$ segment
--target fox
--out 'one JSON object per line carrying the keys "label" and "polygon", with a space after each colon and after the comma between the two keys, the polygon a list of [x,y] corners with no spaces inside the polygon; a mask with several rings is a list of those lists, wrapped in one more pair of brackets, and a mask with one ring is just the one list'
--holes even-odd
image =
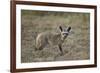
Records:
{"label": "fox", "polygon": [[51,31],[46,32],[42,32],[37,35],[36,40],[36,50],[42,50],[48,45],[57,45],[62,55],[63,55],[62,45],[69,34],[69,33],[71,29],[71,27],[65,28],[65,29],[61,27],[63,26],[59,26],[60,33],[59,31],[59,33],[55,32],[49,32]]}

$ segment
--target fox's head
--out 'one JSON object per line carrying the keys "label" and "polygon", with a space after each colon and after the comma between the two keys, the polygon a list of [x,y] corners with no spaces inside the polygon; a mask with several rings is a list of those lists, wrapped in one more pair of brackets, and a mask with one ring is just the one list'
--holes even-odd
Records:
{"label": "fox's head", "polygon": [[71,27],[66,28],[62,28],[60,25],[59,27],[61,35],[61,38],[62,40],[66,39],[69,34],[69,33],[71,29]]}

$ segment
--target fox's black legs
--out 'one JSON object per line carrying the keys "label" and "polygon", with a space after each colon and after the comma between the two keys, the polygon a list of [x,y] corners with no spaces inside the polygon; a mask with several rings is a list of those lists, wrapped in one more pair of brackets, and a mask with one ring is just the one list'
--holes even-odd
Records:
{"label": "fox's black legs", "polygon": [[63,55],[63,51],[61,45],[58,45],[59,49],[61,53],[61,55]]}

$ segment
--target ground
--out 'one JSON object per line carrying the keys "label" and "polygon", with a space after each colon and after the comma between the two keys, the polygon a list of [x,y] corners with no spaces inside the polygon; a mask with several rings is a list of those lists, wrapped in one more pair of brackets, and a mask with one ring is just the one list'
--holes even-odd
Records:
{"label": "ground", "polygon": [[[44,11],[36,11],[26,10],[22,10],[21,13],[21,61],[22,63],[37,62],[55,61],[76,60],[85,60],[90,58],[90,35],[89,37],[90,33],[90,14],[88,13],[82,13],[66,12],[56,12],[50,11],[52,12]],[[60,55],[60,52],[57,46],[56,45],[54,46],[45,47],[43,50],[39,51],[35,51],[35,44],[36,38],[39,33],[47,31],[54,32],[58,32],[58,26],[61,25],[62,27],[66,27],[71,26],[71,31],[69,35],[63,44],[62,49],[63,47],[64,55]]]}

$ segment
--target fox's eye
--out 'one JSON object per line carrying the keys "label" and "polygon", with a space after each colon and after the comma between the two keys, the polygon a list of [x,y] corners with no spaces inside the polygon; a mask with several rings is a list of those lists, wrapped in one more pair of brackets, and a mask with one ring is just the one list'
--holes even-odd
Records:
{"label": "fox's eye", "polygon": [[65,33],[62,34],[65,35]]}

